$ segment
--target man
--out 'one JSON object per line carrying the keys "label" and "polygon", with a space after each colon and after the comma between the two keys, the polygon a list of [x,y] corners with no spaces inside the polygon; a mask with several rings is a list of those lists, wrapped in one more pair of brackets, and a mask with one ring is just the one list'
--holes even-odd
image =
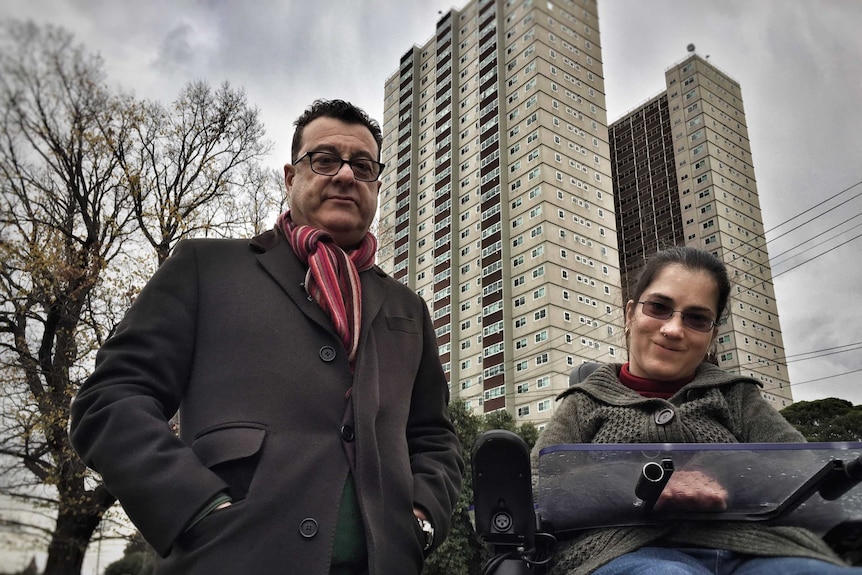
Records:
{"label": "man", "polygon": [[[296,121],[291,163],[283,168],[290,209],[280,216],[275,229],[249,240],[189,240],[181,242],[137,298],[115,334],[98,353],[96,369],[72,404],[72,442],[85,462],[99,472],[141,532],[163,558],[159,574],[324,574],[331,573],[412,574],[421,572],[423,557],[446,537],[459,488],[463,462],[447,409],[448,394],[431,319],[421,298],[373,265],[376,241],[368,231],[377,206],[382,136],[379,125],[350,103],[318,100]],[[180,437],[171,432],[168,419],[180,408]]]}

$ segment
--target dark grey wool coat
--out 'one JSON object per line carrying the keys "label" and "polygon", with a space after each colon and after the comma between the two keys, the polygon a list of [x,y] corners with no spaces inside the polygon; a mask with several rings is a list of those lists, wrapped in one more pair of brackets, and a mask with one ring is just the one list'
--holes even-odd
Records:
{"label": "dark grey wool coat", "polygon": [[[435,546],[447,537],[451,513],[459,492],[463,462],[447,409],[448,391],[427,306],[420,297],[376,267],[362,273],[362,322],[355,372],[351,377],[345,350],[326,313],[304,292],[305,269],[279,231],[269,231],[251,240],[189,240],[180,243],[137,298],[114,336],[100,349],[95,370],[73,402],[71,432],[73,444],[87,464],[99,472],[147,540],[162,557],[160,574],[327,574],[329,568],[339,504],[348,471],[352,468],[367,538],[370,574],[419,574],[423,560],[423,536],[413,515],[414,505],[427,511],[436,529]],[[204,505],[224,489],[233,494],[234,506],[212,513],[187,532],[185,527]],[[180,409],[181,437],[173,435],[167,419]],[[346,391],[352,386],[353,411],[347,409]]]}

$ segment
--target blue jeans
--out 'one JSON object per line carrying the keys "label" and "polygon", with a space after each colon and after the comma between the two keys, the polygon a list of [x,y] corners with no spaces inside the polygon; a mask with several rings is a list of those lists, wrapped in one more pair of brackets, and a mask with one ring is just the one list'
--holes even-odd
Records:
{"label": "blue jeans", "polygon": [[794,557],[759,557],[739,554],[725,550],[692,548],[679,549],[652,547],[646,547],[621,556],[594,571],[592,575],[843,575],[862,574],[862,568],[844,567],[814,559]]}

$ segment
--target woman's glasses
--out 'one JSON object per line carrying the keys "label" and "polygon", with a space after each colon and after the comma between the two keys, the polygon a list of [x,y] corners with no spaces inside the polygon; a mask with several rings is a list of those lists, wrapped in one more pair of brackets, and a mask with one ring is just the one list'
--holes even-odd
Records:
{"label": "woman's glasses", "polygon": [[697,313],[684,312],[679,310],[675,310],[671,307],[665,304],[654,301],[642,301],[638,304],[643,305],[642,309],[644,314],[655,319],[668,320],[677,312],[681,315],[683,325],[691,329],[702,332],[708,332],[716,325],[715,321],[704,315]]}

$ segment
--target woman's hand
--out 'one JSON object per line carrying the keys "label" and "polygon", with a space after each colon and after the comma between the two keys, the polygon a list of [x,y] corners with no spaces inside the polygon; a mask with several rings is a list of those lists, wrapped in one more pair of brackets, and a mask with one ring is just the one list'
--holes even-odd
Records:
{"label": "woman's hand", "polygon": [[726,509],[728,493],[716,480],[700,471],[678,471],[674,472],[655,504],[655,510],[700,511],[722,511]]}

